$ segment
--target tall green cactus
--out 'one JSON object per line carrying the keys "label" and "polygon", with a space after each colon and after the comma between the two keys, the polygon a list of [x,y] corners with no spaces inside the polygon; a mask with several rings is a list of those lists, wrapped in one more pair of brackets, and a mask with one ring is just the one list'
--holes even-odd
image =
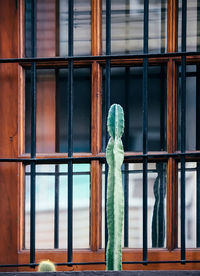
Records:
{"label": "tall green cactus", "polygon": [[106,258],[107,270],[122,270],[122,247],[121,243],[122,239],[122,229],[124,213],[124,198],[122,184],[121,166],[122,166],[124,155],[123,145],[121,140],[124,130],[124,115],[122,107],[117,104],[113,104],[110,108],[108,116],[107,123],[108,130],[110,137],[106,150],[106,158],[109,168],[108,173],[107,196],[107,217],[108,233],[107,254]]}

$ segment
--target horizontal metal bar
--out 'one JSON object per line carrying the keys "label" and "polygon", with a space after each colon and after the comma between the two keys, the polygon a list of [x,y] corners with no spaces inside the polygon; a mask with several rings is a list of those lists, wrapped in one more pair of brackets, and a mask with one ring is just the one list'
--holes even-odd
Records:
{"label": "horizontal metal bar", "polygon": [[[130,261],[122,262],[122,264],[139,264],[143,265],[152,264],[178,264],[195,263],[200,263],[200,260],[186,260],[183,262],[179,260],[170,260],[166,261],[162,260],[164,261]],[[107,263],[104,261],[102,262],[73,262],[59,263],[55,263],[56,266],[64,266],[81,265],[104,265]],[[37,263],[33,263],[35,264],[10,264],[0,265],[0,268],[13,267],[34,267],[40,265]]]}
{"label": "horizontal metal bar", "polygon": [[65,61],[72,60],[76,61],[89,60],[95,60],[114,59],[118,60],[123,59],[131,59],[146,58],[144,57],[151,58],[171,57],[192,56],[196,56],[200,55],[200,52],[195,52],[192,51],[188,52],[182,52],[162,53],[144,53],[138,54],[118,55],[109,55],[89,56],[72,56],[52,57],[47,57],[41,58],[43,57],[27,58],[2,58],[0,59],[0,63],[23,63],[38,62],[59,61]]}
{"label": "horizontal metal bar", "polygon": [[[94,160],[98,160],[104,163],[106,159],[105,156],[91,156],[87,157],[76,157],[56,158],[6,158],[0,158],[0,163],[3,162],[21,162],[25,164],[35,163],[38,164],[67,164],[70,160],[74,163],[89,163]],[[190,157],[200,157],[200,152],[181,153],[177,152],[178,153],[156,153],[132,155],[125,156],[124,159],[126,161],[133,159],[139,159],[144,158],[144,157],[149,159],[156,158],[170,158],[168,157],[180,158],[181,156]]]}
{"label": "horizontal metal bar", "polygon": [[[139,169],[135,170],[123,170],[122,168],[122,173],[125,174],[136,174],[141,173],[143,172],[142,168],[140,171]],[[38,176],[55,176],[56,173],[54,172],[36,172],[35,175]],[[88,172],[73,172],[73,176],[79,175],[77,176],[84,175],[90,175],[90,174],[89,170]],[[197,171],[197,167],[193,167],[195,168],[185,168],[185,171],[188,172],[195,172]],[[156,173],[159,172],[155,169],[148,169],[147,172],[150,173]],[[59,176],[66,176],[69,174],[66,172],[56,174]],[[25,174],[26,176],[30,176],[31,174],[30,172],[26,172]],[[181,172],[181,169],[178,169],[178,172]],[[102,174],[105,174],[105,171],[102,171]],[[166,170],[164,170],[162,171],[166,173]],[[128,165],[127,162],[126,165]]]}
{"label": "horizontal metal bar", "polygon": [[[36,172],[35,175],[38,176],[54,176],[55,178],[55,174],[57,176],[66,176],[69,174],[66,172],[58,172],[60,173],[54,172]],[[80,176],[81,175],[90,175],[90,174],[89,170],[88,172],[73,172],[74,177],[76,175]],[[29,172],[25,172],[26,177],[27,176],[29,176],[32,174]]]}

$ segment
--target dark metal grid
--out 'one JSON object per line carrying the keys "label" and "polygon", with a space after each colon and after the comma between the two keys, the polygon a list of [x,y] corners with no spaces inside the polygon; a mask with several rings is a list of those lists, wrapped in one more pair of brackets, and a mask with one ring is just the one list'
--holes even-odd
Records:
{"label": "dark metal grid", "polygon": [[[148,209],[148,180],[147,173],[148,161],[146,157],[143,157],[143,261],[147,263],[148,245],[147,231]],[[143,154],[146,154],[148,151],[148,57],[145,57],[143,63]],[[144,2],[144,38],[143,53],[146,54],[148,53],[148,35],[149,29],[148,31],[149,17],[149,1],[147,0],[145,1]]]}
{"label": "dark metal grid", "polygon": [[[106,66],[105,85],[105,123],[107,119],[107,115],[110,107],[110,88],[111,72],[110,59],[107,59],[106,62]],[[108,55],[108,57],[111,53],[111,0],[107,0],[106,3],[106,55]],[[108,165],[106,162],[105,167],[105,210],[108,210],[107,209],[107,187],[108,169]],[[105,211],[105,260],[106,258],[106,253],[108,237],[107,218],[107,212]],[[105,133],[106,133],[105,138],[105,144],[106,146],[109,139],[109,136],[106,128]]]}
{"label": "dark metal grid", "polygon": [[[31,67],[31,92],[30,90],[31,96],[31,158],[35,158],[36,156],[36,63],[32,60]],[[30,264],[35,263],[35,199],[35,163],[31,162],[31,181],[30,186],[31,184],[30,195]],[[32,57],[36,57],[36,47],[37,43],[36,38],[36,30],[37,26],[36,19],[37,15],[36,0],[35,0],[31,2],[31,53]]]}
{"label": "dark metal grid", "polygon": [[[55,203],[54,221],[54,248],[59,248],[59,177],[60,175],[59,170],[59,166],[57,163],[55,166],[55,174],[54,172],[55,180],[55,199],[54,205]],[[36,174],[37,175],[38,175],[37,171]],[[44,175],[43,173],[42,175]]]}
{"label": "dark metal grid", "polygon": [[112,54],[108,55],[90,56],[92,55],[84,56],[73,56],[53,57],[48,57],[18,58],[0,58],[0,63],[29,63],[33,61],[38,62],[50,62],[50,61],[54,62],[74,60],[75,61],[83,61],[85,60],[90,61],[95,60],[99,60],[103,61],[108,59],[111,60],[115,60],[128,59],[126,60],[133,59],[137,59],[135,60],[146,58],[144,57],[151,58],[172,58],[186,56],[193,56],[197,57],[198,55],[200,58],[200,51],[196,51],[196,52],[192,51],[188,51],[188,52],[183,51],[181,52],[159,53],[150,53],[136,54],[118,55],[114,55]]}
{"label": "dark metal grid", "polygon": [[[181,60],[181,153],[185,153],[186,128],[186,58],[184,55]],[[183,154],[181,157],[181,262],[185,263],[185,157]],[[186,20],[187,4],[187,0],[182,0],[182,48],[182,52],[186,52]]]}
{"label": "dark metal grid", "polygon": [[[73,207],[73,164],[71,160],[68,163],[68,249],[67,258],[69,264],[73,261]],[[73,60],[69,60],[68,65],[68,156],[72,158],[73,152]],[[73,28],[74,22],[73,17],[74,2],[73,0],[69,0],[68,3],[68,56],[73,56]]]}
{"label": "dark metal grid", "polygon": [[[121,59],[144,58],[144,107],[146,106],[145,99],[148,95],[147,91],[148,91],[147,83],[148,77],[148,58],[159,57],[182,57],[181,69],[182,73],[182,108],[181,112],[182,116],[181,123],[181,135],[182,139],[181,146],[181,153],[148,154],[147,139],[147,135],[146,128],[148,124],[147,119],[147,108],[144,109],[144,120],[143,141],[144,145],[143,154],[138,155],[126,156],[124,160],[128,160],[132,158],[143,158],[144,162],[143,178],[144,190],[144,196],[143,205],[144,211],[146,210],[147,192],[147,181],[146,177],[147,169],[147,159],[155,157],[176,157],[181,158],[181,211],[182,209],[181,230],[181,257],[181,261],[147,261],[147,242],[144,236],[143,261],[139,262],[122,262],[125,264],[170,263],[198,263],[200,260],[185,260],[185,235],[184,237],[185,229],[185,191],[185,156],[200,157],[200,153],[196,152],[192,153],[185,153],[185,95],[184,86],[186,79],[185,67],[186,63],[186,56],[195,56],[200,55],[200,52],[186,52],[186,0],[182,1],[183,10],[182,8],[182,52],[171,53],[149,54],[148,49],[148,1],[145,1],[144,22],[144,53],[139,55],[111,55],[109,47],[110,47],[110,22],[111,18],[109,4],[107,4],[107,12],[106,17],[108,22],[106,28],[107,35],[106,48],[106,55],[102,56],[87,56],[81,57],[77,56],[73,56],[73,0],[69,0],[69,43],[69,57],[36,58],[36,34],[35,36],[36,28],[36,9],[35,0],[32,3],[32,36],[32,43],[31,47],[32,51],[32,58],[18,58],[0,59],[0,63],[31,63],[31,80],[32,84],[31,88],[32,100],[32,109],[31,124],[32,128],[31,143],[31,158],[25,159],[20,158],[10,159],[1,158],[0,162],[21,162],[31,164],[31,190],[32,212],[31,216],[33,220],[32,221],[31,231],[34,233],[35,224],[34,220],[35,204],[35,164],[50,163],[68,163],[69,169],[69,175],[73,175],[72,167],[72,163],[78,161],[84,162],[94,160],[101,160],[105,163],[105,157],[72,158],[72,103],[73,81],[73,61],[80,60],[107,60],[106,65],[107,71],[106,75],[107,93],[107,111],[109,106],[110,82],[110,59]],[[68,87],[69,95],[69,117],[68,126],[71,131],[71,137],[69,136],[68,144],[69,148],[68,154],[69,158],[50,158],[36,159],[35,152],[36,154],[36,103],[35,99],[36,91],[36,62],[46,62],[48,61],[68,61],[68,70],[71,81]],[[31,242],[30,257],[30,264],[4,265],[0,265],[2,267],[38,266],[35,262],[35,238],[34,236]],[[102,264],[106,264],[104,262],[72,263],[72,245],[68,240],[68,263],[59,263],[56,265],[73,265]],[[147,230],[145,217],[143,229],[145,235]],[[68,184],[72,190],[72,179],[68,183]],[[72,229],[72,225],[68,228]],[[72,202],[70,204],[72,207]]]}
{"label": "dark metal grid", "polygon": [[[67,163],[71,161],[74,163],[89,163],[94,160],[98,160],[103,163],[105,163],[105,156],[91,156],[89,157],[76,157],[56,158],[0,158],[0,163],[7,162],[20,162],[24,164],[29,164],[33,163],[38,164],[69,164]],[[133,155],[135,154],[128,155],[124,157],[125,163],[127,160],[127,162],[132,160],[136,162],[145,157],[149,160],[158,158],[167,159],[170,157],[176,158],[178,160],[177,161],[183,156],[190,158],[200,158],[200,152],[183,152],[185,153],[178,152],[172,153],[163,152],[159,153],[155,153],[139,154]]]}
{"label": "dark metal grid", "polygon": [[[132,261],[122,262],[122,264],[136,264],[140,265],[155,264],[182,264],[183,262],[179,260],[165,260],[161,261]],[[107,263],[104,261],[100,262],[73,262],[59,263],[55,263],[56,266],[65,266],[82,265],[104,265]],[[0,268],[13,267],[28,267],[31,265],[29,264],[8,264],[6,265],[0,265]],[[200,260],[185,260],[184,263],[200,263]],[[40,265],[37,263],[33,263],[32,266],[35,266],[33,267]]]}
{"label": "dark metal grid", "polygon": [[[124,247],[128,247],[129,241],[129,207],[128,209],[129,203],[129,186],[128,184],[129,180],[128,169],[128,165],[126,162],[124,165],[124,210]],[[127,139],[125,139],[124,144],[124,150],[126,151],[128,148],[128,144],[129,130],[128,125],[129,127],[129,115],[128,117],[129,111],[129,99],[128,99],[130,83],[130,67],[126,67],[125,70],[126,74],[125,85],[125,94],[126,92],[125,99],[125,109],[126,111],[124,115],[125,117],[125,132],[124,134]],[[122,171],[123,173],[123,168]]]}

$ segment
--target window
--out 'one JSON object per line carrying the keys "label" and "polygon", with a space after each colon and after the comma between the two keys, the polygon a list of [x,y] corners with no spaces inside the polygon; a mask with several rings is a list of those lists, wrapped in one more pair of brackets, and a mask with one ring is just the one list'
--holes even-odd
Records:
{"label": "window", "polygon": [[8,0],[0,10],[1,31],[0,64],[1,89],[0,102],[2,134],[0,138],[0,190],[4,197],[0,203],[0,216],[3,222],[0,232],[1,241],[0,254],[2,258],[0,269],[8,269],[11,264],[22,270],[31,269],[42,259],[47,258],[59,263],[66,263],[61,269],[69,270],[71,265],[77,270],[105,269],[105,247],[107,236],[105,215],[106,181],[108,170],[105,164],[105,151],[107,140],[106,119],[109,106],[113,103],[118,103],[123,107],[125,115],[125,132],[123,138],[125,157],[122,170],[125,204],[123,243],[124,269],[184,269],[200,269],[200,216],[199,181],[200,177],[199,154],[199,33],[200,22],[198,1],[156,0],[143,1],[139,0],[115,1],[96,0],[92,1],[73,0],[17,0],[14,6],[12,1]]}

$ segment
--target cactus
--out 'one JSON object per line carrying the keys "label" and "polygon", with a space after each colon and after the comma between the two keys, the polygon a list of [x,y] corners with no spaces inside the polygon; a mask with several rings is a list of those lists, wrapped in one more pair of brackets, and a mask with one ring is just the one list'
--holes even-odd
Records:
{"label": "cactus", "polygon": [[106,258],[107,270],[122,270],[122,247],[121,243],[122,237],[122,230],[124,211],[124,198],[122,186],[122,181],[121,168],[123,161],[124,157],[124,153],[123,146],[121,139],[124,129],[124,115],[122,107],[119,105],[115,104],[110,107],[107,123],[108,131],[110,136],[106,150],[106,158],[109,168],[108,173],[107,196],[107,216],[108,234],[108,238]]}
{"label": "cactus", "polygon": [[41,261],[38,267],[38,272],[52,272],[56,271],[56,269],[54,263],[48,260],[44,260],[46,261]]}
{"label": "cactus", "polygon": [[166,178],[163,174],[163,164],[161,163],[157,163],[156,166],[157,172],[158,170],[158,175],[154,183],[154,191],[155,201],[153,213],[152,224],[152,247],[162,247],[164,246],[165,234],[165,227],[164,206],[164,200],[166,193]]}

